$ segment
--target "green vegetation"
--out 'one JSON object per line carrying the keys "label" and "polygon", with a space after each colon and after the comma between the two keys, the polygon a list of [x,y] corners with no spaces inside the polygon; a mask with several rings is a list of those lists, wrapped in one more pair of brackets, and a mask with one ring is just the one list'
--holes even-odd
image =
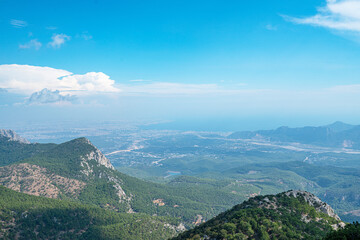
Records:
{"label": "green vegetation", "polygon": [[236,206],[201,225],[181,234],[173,239],[200,239],[206,237],[212,239],[269,239],[321,239],[332,229],[330,225],[339,223],[339,221],[317,210],[315,206],[309,205],[302,196],[294,197],[289,197],[284,193],[275,195],[261,196],[250,199],[241,204]]}
{"label": "green vegetation", "polygon": [[[305,190],[316,193],[321,199],[329,204],[338,211],[341,218],[345,221],[351,222],[359,219],[359,217],[344,213],[350,210],[355,210],[360,208],[360,203],[358,200],[358,192],[360,188],[360,170],[355,168],[343,168],[332,166],[319,166],[314,164],[310,164],[298,161],[293,161],[295,162],[275,163],[253,164],[230,170],[226,172],[226,176],[238,179],[243,177],[250,178],[263,177],[267,176],[271,178],[271,176],[281,176],[284,183],[292,182],[296,182],[301,184]],[[293,177],[282,174],[286,171],[292,173]],[[245,173],[249,171],[257,172],[251,176]],[[281,174],[275,174],[281,170]],[[272,182],[276,182],[274,178]],[[293,188],[288,184],[289,188]],[[297,176],[297,181],[294,176]]]}
{"label": "green vegetation", "polygon": [[[208,155],[201,153],[188,159],[170,159],[163,162],[166,167],[153,168],[156,173],[167,172],[166,168],[175,169],[183,174],[189,174],[194,176],[170,176],[161,180],[157,183],[141,180],[103,166],[95,159],[87,159],[88,154],[98,150],[84,138],[80,138],[61,144],[23,144],[15,142],[0,142],[0,157],[9,160],[0,162],[3,166],[9,163],[27,163],[46,168],[49,174],[56,174],[65,178],[79,180],[86,184],[78,194],[72,195],[61,192],[58,198],[65,201],[47,200],[59,207],[57,212],[54,208],[46,209],[50,205],[43,204],[44,208],[38,206],[30,219],[39,219],[28,223],[17,211],[6,211],[13,206],[3,204],[2,216],[17,219],[18,224],[14,226],[3,226],[8,238],[13,237],[17,227],[25,237],[34,238],[29,229],[34,227],[32,222],[43,222],[50,226],[48,230],[51,237],[62,232],[64,239],[82,238],[116,239],[127,231],[130,235],[126,239],[153,237],[157,239],[162,238],[156,232],[149,234],[153,227],[164,233],[163,227],[166,222],[183,221],[187,227],[193,227],[197,219],[207,220],[243,201],[259,194],[272,194],[291,189],[300,189],[314,192],[343,212],[358,209],[358,202],[356,196],[360,174],[359,170],[331,167],[322,167],[298,161],[286,162],[289,158],[304,159],[306,153],[280,152],[269,153],[254,151],[224,155],[222,159],[216,158],[208,159]],[[212,220],[179,237],[197,239],[206,229],[206,235],[217,238],[240,239],[247,237],[261,239],[297,239],[304,235],[306,239],[320,239],[330,228],[329,224],[335,221],[316,211],[297,198],[293,200],[279,195],[276,200],[282,207],[276,209],[255,207],[261,197],[255,198],[255,202],[247,201],[248,208],[236,207]],[[58,227],[50,217],[62,212],[69,216],[79,216],[81,223],[72,223],[63,216],[55,220],[61,219],[63,227]],[[109,212],[118,216],[122,215],[125,222],[106,219],[91,227],[85,224],[96,222],[100,214]],[[211,144],[216,145],[216,141],[196,142],[186,136],[189,146],[179,149],[187,152],[195,144]],[[142,220],[135,217],[150,220],[152,215],[166,217],[157,219],[152,224],[141,227]],[[310,216],[310,223],[300,220],[304,214]],[[153,177],[152,173],[143,168],[139,170],[140,174],[147,172],[149,177]],[[260,163],[266,156],[271,156],[268,163]],[[79,233],[70,229],[73,225],[78,226]],[[314,221],[314,217],[319,217],[325,221]],[[144,235],[137,235],[138,229],[144,233]],[[137,212],[135,214],[124,214],[129,211]],[[236,210],[236,216],[229,213]],[[164,145],[170,148],[171,142]],[[276,157],[279,162],[272,162]],[[32,211],[24,210],[27,214]],[[169,230],[172,235],[174,230]],[[65,226],[68,221],[69,227]],[[72,204],[70,208],[67,204]],[[351,219],[351,215],[346,220]]]}
{"label": "green vegetation", "polygon": [[[85,157],[89,152],[97,150],[93,145],[89,144],[87,138],[79,138],[60,144],[56,145],[52,148],[42,152],[33,154],[33,156],[29,158],[23,158],[21,162],[24,162],[37,165],[45,168],[54,173],[58,174],[62,176],[67,177],[84,180],[86,177],[81,173],[82,167],[80,164],[81,160],[81,157]],[[98,165],[93,163],[93,166],[95,167]]]}
{"label": "green vegetation", "polygon": [[27,195],[10,190],[0,186],[0,238],[3,239],[35,239],[131,239],[165,239],[174,235],[175,229],[166,224],[178,224],[178,221],[170,218],[152,217],[142,214],[132,214],[118,213],[93,206],[70,201],[51,199]]}
{"label": "green vegetation", "polygon": [[56,144],[25,144],[15,141],[9,141],[5,138],[0,136],[0,166],[3,166],[17,162],[30,157],[34,155],[39,153],[44,152],[56,146],[54,145]]}
{"label": "green vegetation", "polygon": [[[84,167],[81,162],[89,153],[97,150],[93,145],[89,144],[88,140],[84,138],[80,138],[60,144],[51,144],[51,147],[46,148],[42,151],[33,150],[30,158],[28,154],[23,155],[17,163],[27,163],[46,168],[48,172],[53,173],[71,179],[76,179],[84,182],[87,184],[76,197],[64,194],[60,194],[59,198],[64,199],[70,199],[121,212],[133,211],[139,213],[145,213],[151,215],[166,216],[180,218],[184,221],[187,226],[192,226],[197,216],[200,215],[205,219],[209,219],[219,213],[245,200],[243,195],[235,194],[222,189],[231,183],[227,181],[220,182],[207,179],[200,179],[192,177],[181,176],[166,184],[162,184],[147,182],[127,175],[98,164],[95,160],[86,160],[90,170],[88,175],[83,173]],[[124,191],[126,196],[119,197],[116,187],[120,187]],[[158,199],[162,199],[164,205],[160,206],[152,202]],[[29,148],[43,145],[23,144],[17,143]]]}
{"label": "green vegetation", "polygon": [[359,222],[354,222],[353,224],[349,224],[345,226],[345,228],[337,230],[338,231],[332,231],[325,236],[324,240],[356,240],[360,239],[360,226]]}
{"label": "green vegetation", "polygon": [[[198,214],[202,215],[205,219],[209,219],[219,213],[246,199],[241,196],[224,191],[217,187],[211,186],[205,183],[201,184],[201,179],[190,177],[182,177],[178,178],[166,185],[147,182],[116,172],[117,175],[122,179],[124,184],[122,186],[125,192],[134,195],[133,200],[131,202],[131,206],[134,211],[139,212],[146,213],[151,215],[156,214],[162,216],[180,217],[189,227]],[[156,199],[163,199],[165,206],[157,206],[151,201]]]}

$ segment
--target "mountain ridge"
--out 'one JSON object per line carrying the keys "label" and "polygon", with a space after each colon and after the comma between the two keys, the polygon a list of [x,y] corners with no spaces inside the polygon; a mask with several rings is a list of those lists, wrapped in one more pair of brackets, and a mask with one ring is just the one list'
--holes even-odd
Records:
{"label": "mountain ridge", "polygon": [[309,192],[296,190],[289,190],[289,191],[273,195],[267,195],[254,197],[240,204],[235,206],[231,209],[220,214],[214,218],[193,229],[186,231],[173,239],[254,239],[320,239],[325,236],[329,232],[346,226],[335,213],[333,209],[327,204],[323,202],[317,197]]}
{"label": "mountain ridge", "polygon": [[316,127],[310,126],[290,128],[286,126],[282,126],[272,130],[244,131],[235,132],[229,135],[228,138],[233,139],[250,139],[255,141],[270,142],[289,142],[315,145],[325,147],[345,148],[354,149],[360,149],[360,125],[351,125],[338,121],[328,125]]}
{"label": "mountain ridge", "polygon": [[[192,226],[197,216],[201,215],[203,219],[207,219],[243,200],[244,197],[222,191],[223,197],[219,197],[216,192],[205,187],[200,189],[189,189],[185,184],[163,184],[147,182],[116,171],[109,160],[86,138],[78,138],[59,144],[41,144],[37,143],[25,144],[17,142],[0,141],[0,184],[21,192],[35,195],[46,196],[61,199],[70,199],[88,204],[92,204],[119,212],[138,213],[145,213],[150,215],[169,216],[180,218],[186,226]],[[159,199],[163,200],[161,206],[156,203]]]}

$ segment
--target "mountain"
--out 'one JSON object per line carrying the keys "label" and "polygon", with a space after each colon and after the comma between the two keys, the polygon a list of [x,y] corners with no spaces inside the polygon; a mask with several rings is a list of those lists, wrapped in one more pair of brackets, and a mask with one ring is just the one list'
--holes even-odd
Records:
{"label": "mountain", "polygon": [[187,226],[194,226],[199,215],[204,219],[208,219],[236,204],[243,201],[246,197],[219,190],[215,187],[192,185],[187,184],[191,180],[186,178],[181,181],[176,181],[166,185],[148,182],[117,172],[108,159],[86,138],[79,138],[60,144],[28,144],[12,141],[0,141],[0,184],[14,190],[33,195],[59,199],[71,199],[82,203],[94,205],[119,212],[138,213],[144,213],[150,215],[166,216],[179,218]]}
{"label": "mountain", "polygon": [[12,130],[8,130],[0,129],[0,166],[2,166],[16,162],[32,156],[36,154],[41,152],[46,151],[55,146],[55,144],[46,144],[30,143],[25,139],[21,137]]}
{"label": "mountain", "polygon": [[275,195],[258,196],[250,199],[244,202],[191,230],[184,232],[173,239],[285,239],[320,239],[333,229],[337,229],[346,226],[344,224],[329,205],[323,202],[316,196],[308,192],[292,190]]}
{"label": "mountain", "polygon": [[355,125],[347,124],[340,121],[337,121],[333,123],[325,126],[324,127],[328,128],[334,132],[340,132],[349,130],[355,127]]}
{"label": "mountain", "polygon": [[308,127],[290,128],[285,126],[272,130],[247,131],[241,132],[236,132],[229,135],[229,138],[236,139],[250,139],[259,141],[280,142],[285,143],[289,142],[305,144],[311,144],[326,147],[347,148],[360,149],[360,126],[352,125],[344,123],[338,121],[332,124],[324,126],[316,127],[306,126]]}
{"label": "mountain", "polygon": [[17,142],[29,144],[30,142],[24,138],[21,137],[12,130],[10,130],[0,129],[0,138],[5,139],[7,141],[15,141]]}
{"label": "mountain", "polygon": [[98,240],[125,239],[166,239],[175,235],[177,231],[175,224],[179,223],[169,218],[153,217],[142,214],[133,214],[119,213],[91,205],[82,204],[74,201],[51,199],[42,197],[38,197],[16,192],[0,185],[0,239],[17,239],[21,240],[34,239],[94,239]]}
{"label": "mountain", "polygon": [[[256,181],[257,185],[262,187],[261,191],[264,194],[279,192],[281,188],[271,189],[272,192],[266,192],[266,188],[277,183],[281,179],[282,184],[279,185],[289,189],[300,189],[313,192],[315,194],[333,207],[344,221],[350,222],[359,220],[360,212],[360,195],[358,189],[360,189],[360,170],[356,168],[346,168],[331,166],[312,164],[301,161],[293,161],[289,162],[273,162],[257,164],[251,164],[235,168],[222,172],[222,174],[237,180],[242,179],[243,177],[255,179],[268,180],[266,185]],[[250,171],[251,175],[248,174]]]}

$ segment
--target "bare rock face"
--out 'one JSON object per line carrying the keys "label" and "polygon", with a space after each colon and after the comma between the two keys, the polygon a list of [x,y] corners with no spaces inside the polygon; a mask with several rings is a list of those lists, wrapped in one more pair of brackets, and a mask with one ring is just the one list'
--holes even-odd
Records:
{"label": "bare rock face", "polygon": [[0,129],[0,137],[3,137],[8,139],[8,141],[15,141],[26,144],[30,144],[30,142],[24,138],[21,137],[12,130]]}
{"label": "bare rock face", "polygon": [[102,154],[100,150],[96,149],[96,150],[91,152],[85,156],[85,160],[86,158],[88,162],[90,160],[95,160],[98,164],[114,170],[115,169],[108,159]]}
{"label": "bare rock face", "polygon": [[119,198],[119,203],[123,202],[127,203],[128,211],[129,213],[133,213],[130,203],[132,199],[132,195],[127,195],[121,186],[122,184],[122,180],[116,176],[111,173],[113,172],[102,169],[97,171],[94,165],[95,160],[97,167],[103,166],[111,170],[115,170],[114,166],[110,162],[101,151],[94,146],[89,140],[84,138],[85,143],[91,145],[93,150],[83,156],[81,156],[81,160],[80,165],[84,168],[80,171],[88,177],[96,175],[100,178],[105,179],[109,182],[112,183],[116,193]]}
{"label": "bare rock face", "polygon": [[94,146],[88,139],[85,139],[86,143],[92,146],[93,147],[93,151],[90,152],[84,156],[81,156],[81,163],[80,163],[83,168],[82,173],[86,175],[86,176],[90,176],[93,172],[94,171],[93,167],[89,162],[93,160],[97,163],[97,166],[105,166],[105,167],[110,169],[113,170],[115,169],[108,159],[103,155],[101,151]]}
{"label": "bare rock face", "polygon": [[335,214],[334,210],[326,203],[321,201],[318,197],[311,193],[304,191],[294,190],[292,190],[285,193],[285,194],[290,197],[291,196],[296,198],[299,197],[303,197],[308,204],[314,207],[317,211],[322,212],[336,219],[337,220],[341,221],[341,220],[337,214]]}

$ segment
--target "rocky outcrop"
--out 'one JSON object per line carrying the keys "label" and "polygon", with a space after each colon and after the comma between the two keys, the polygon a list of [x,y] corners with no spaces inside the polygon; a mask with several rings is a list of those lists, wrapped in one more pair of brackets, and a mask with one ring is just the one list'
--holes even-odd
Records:
{"label": "rocky outcrop", "polygon": [[0,129],[0,138],[4,138],[8,140],[6,141],[14,141],[19,142],[25,144],[30,144],[30,142],[26,139],[22,137],[19,136],[16,132],[12,130]]}
{"label": "rocky outcrop", "polygon": [[95,160],[99,166],[101,165],[113,170],[115,169],[108,159],[103,155],[101,151],[94,146],[89,140],[85,138],[86,143],[90,145],[95,149],[84,156],[82,158],[83,161],[87,161]]}
{"label": "rocky outcrop", "polygon": [[295,198],[299,197],[303,197],[306,202],[310,205],[314,207],[317,211],[324,213],[331,217],[335,218],[337,220],[341,221],[341,220],[337,214],[335,214],[334,210],[326,203],[321,201],[318,197],[311,193],[305,191],[293,190],[292,190],[285,193],[288,196],[295,197]]}
{"label": "rocky outcrop", "polygon": [[[108,171],[107,169],[112,170],[116,170],[115,169],[108,159],[103,155],[101,151],[94,146],[88,139],[84,138],[80,140],[84,140],[86,144],[92,145],[92,150],[85,155],[81,156],[81,160],[80,164],[82,168],[81,172],[88,177],[97,177],[102,179],[106,179],[110,183],[111,183],[115,190],[115,192],[119,199],[119,203],[125,203],[127,206],[128,212],[132,213],[133,211],[131,207],[130,203],[132,199],[132,195],[127,196],[122,187],[122,180],[115,175],[114,175],[112,171]],[[108,168],[106,169],[102,168],[103,169],[95,168],[101,166]],[[94,165],[95,162],[95,167]]]}
{"label": "rocky outcrop", "polygon": [[84,141],[88,144],[92,146],[93,150],[86,154],[86,155],[79,157],[82,159],[81,160],[80,164],[83,169],[81,172],[87,176],[90,176],[94,171],[94,167],[92,163],[90,162],[94,160],[96,164],[98,167],[103,166],[109,169],[114,170],[116,170],[115,169],[108,159],[107,159],[105,155],[103,155],[101,151],[94,146],[88,139],[84,138]]}

